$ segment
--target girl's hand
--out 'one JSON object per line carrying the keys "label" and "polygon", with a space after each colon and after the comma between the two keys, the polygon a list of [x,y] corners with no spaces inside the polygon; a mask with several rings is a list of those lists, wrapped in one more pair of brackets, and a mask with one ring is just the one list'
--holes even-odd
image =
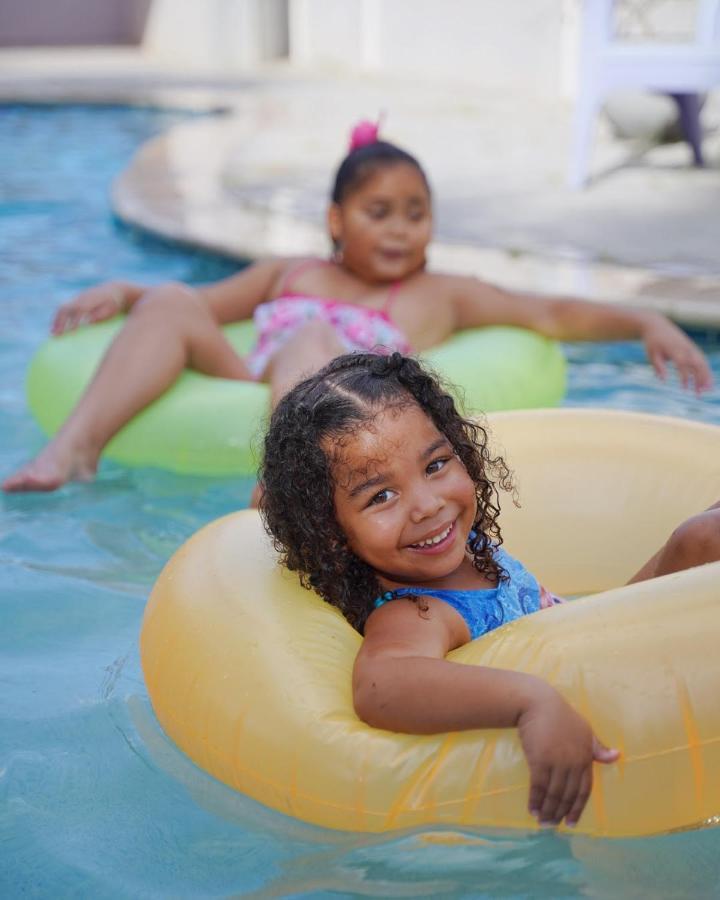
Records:
{"label": "girl's hand", "polygon": [[683,387],[688,388],[692,383],[697,394],[712,387],[712,375],[705,356],[693,341],[679,328],[664,317],[651,315],[642,330],[642,337],[647,355],[659,377],[664,381],[667,374],[667,363],[673,363],[677,369]]}
{"label": "girl's hand", "polygon": [[52,334],[57,335],[76,329],[80,325],[99,322],[113,317],[127,311],[127,301],[126,292],[122,284],[115,282],[109,282],[89,288],[83,291],[67,303],[60,306],[55,315],[51,328]]}
{"label": "girl's hand", "polygon": [[529,810],[541,825],[559,825],[565,817],[567,826],[573,827],[580,818],[591,792],[593,762],[612,763],[619,757],[619,751],[606,748],[594,735],[588,723],[553,689],[549,688],[529,704],[518,720],[519,735],[530,770]]}

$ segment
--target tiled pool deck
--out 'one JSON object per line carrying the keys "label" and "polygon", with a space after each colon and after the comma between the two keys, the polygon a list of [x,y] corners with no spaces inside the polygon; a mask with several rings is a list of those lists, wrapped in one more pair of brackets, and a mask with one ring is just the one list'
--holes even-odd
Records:
{"label": "tiled pool deck", "polygon": [[639,142],[617,141],[601,121],[598,126],[593,163],[594,180],[584,192],[572,192],[563,186],[572,106],[566,101],[478,93],[476,87],[412,83],[379,77],[297,72],[279,66],[233,77],[174,72],[128,51],[0,52],[0,100],[149,102],[224,110],[220,115],[193,119],[143,146],[113,187],[113,206],[122,219],[167,237],[242,258],[327,252],[323,216],[330,175],[344,151],[346,134],[354,121],[386,111],[385,135],[416,153],[428,169],[436,197],[437,226],[431,259],[433,266],[471,273],[519,289],[576,294],[656,308],[689,325],[720,327],[720,94],[711,95],[704,109],[706,169],[688,168],[689,149],[682,143],[644,149]]}

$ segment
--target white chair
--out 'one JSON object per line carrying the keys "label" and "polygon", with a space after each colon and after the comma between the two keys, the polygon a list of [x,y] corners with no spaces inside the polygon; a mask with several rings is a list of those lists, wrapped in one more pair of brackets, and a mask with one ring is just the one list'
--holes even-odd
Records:
{"label": "white chair", "polygon": [[678,103],[681,123],[686,139],[691,143],[696,164],[702,165],[701,137],[698,93],[703,93],[720,84],[720,0],[698,0],[695,36],[694,42],[637,44],[615,40],[613,34],[613,0],[581,0],[582,8],[579,56],[579,85],[574,118],[568,183],[571,188],[580,188],[587,182],[588,162],[595,119],[605,99],[612,90],[637,89],[661,92],[671,95]]}

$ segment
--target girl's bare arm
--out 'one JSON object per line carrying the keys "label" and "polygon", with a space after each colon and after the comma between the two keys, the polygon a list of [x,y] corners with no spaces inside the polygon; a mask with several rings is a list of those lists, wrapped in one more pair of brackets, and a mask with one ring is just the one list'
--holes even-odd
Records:
{"label": "girl's bare arm", "polygon": [[[250,318],[258,305],[271,297],[273,289],[292,261],[287,259],[273,259],[254,263],[236,274],[220,281],[197,288],[197,293],[208,305],[214,317],[219,324]],[[127,313],[148,291],[149,287],[122,280],[112,280],[86,289],[57,309],[52,326],[52,333],[57,334],[72,330],[80,325],[102,321],[123,312]]]}
{"label": "girl's bare arm", "polygon": [[514,727],[536,688],[544,683],[532,677],[517,673],[452,663],[445,659],[446,654],[461,643],[438,600],[427,597],[428,612],[421,614],[416,603],[399,597],[377,610],[369,617],[365,631],[365,638],[354,667],[353,688],[355,707],[360,717],[375,727],[410,733],[423,734],[486,727]]}
{"label": "girl's bare arm", "polygon": [[114,280],[95,285],[82,291],[56,310],[51,326],[51,332],[56,335],[73,330],[81,325],[90,324],[103,321],[128,311],[147,289],[139,285],[121,280]]}
{"label": "girl's bare arm", "polygon": [[443,657],[458,643],[457,628],[441,601],[428,598],[428,612],[420,616],[416,603],[398,598],[375,611],[368,619],[364,641],[356,661],[353,676],[354,705],[360,718],[376,728],[419,734],[486,728],[517,727],[531,774],[529,809],[542,823],[559,823],[564,817],[571,826],[578,820],[591,790],[593,760],[612,762],[618,757],[615,751],[606,750],[594,736],[590,727],[550,685],[538,678],[522,673],[449,662]]}
{"label": "girl's bare arm", "polygon": [[612,304],[507,291],[474,278],[456,278],[452,293],[457,329],[502,324],[527,328],[549,337],[560,340],[598,340],[639,339],[644,342],[647,355],[659,377],[665,378],[668,363],[675,364],[684,387],[692,383],[698,392],[712,387],[712,376],[705,356],[687,335],[665,317],[652,311],[632,309]]}
{"label": "girl's bare arm", "polygon": [[198,288],[198,292],[207,303],[219,325],[250,318],[257,306],[271,298],[273,289],[283,274],[293,262],[286,258],[279,258],[260,261],[249,266],[238,273],[220,281]]}

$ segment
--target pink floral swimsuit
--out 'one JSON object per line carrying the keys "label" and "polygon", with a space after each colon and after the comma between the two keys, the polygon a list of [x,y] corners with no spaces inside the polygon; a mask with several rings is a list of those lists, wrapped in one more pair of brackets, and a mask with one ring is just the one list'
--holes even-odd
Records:
{"label": "pink floral swimsuit", "polygon": [[369,351],[388,354],[396,350],[407,355],[412,349],[405,336],[390,318],[389,309],[401,285],[397,282],[391,286],[384,307],[376,309],[334,299],[324,299],[289,290],[289,282],[308,267],[326,264],[314,259],[301,264],[289,274],[280,297],[259,305],[254,312],[254,322],[258,340],[245,360],[254,379],[260,381],[269,362],[288,340],[306,323],[317,320],[324,321],[331,325],[338,338],[348,352]]}

